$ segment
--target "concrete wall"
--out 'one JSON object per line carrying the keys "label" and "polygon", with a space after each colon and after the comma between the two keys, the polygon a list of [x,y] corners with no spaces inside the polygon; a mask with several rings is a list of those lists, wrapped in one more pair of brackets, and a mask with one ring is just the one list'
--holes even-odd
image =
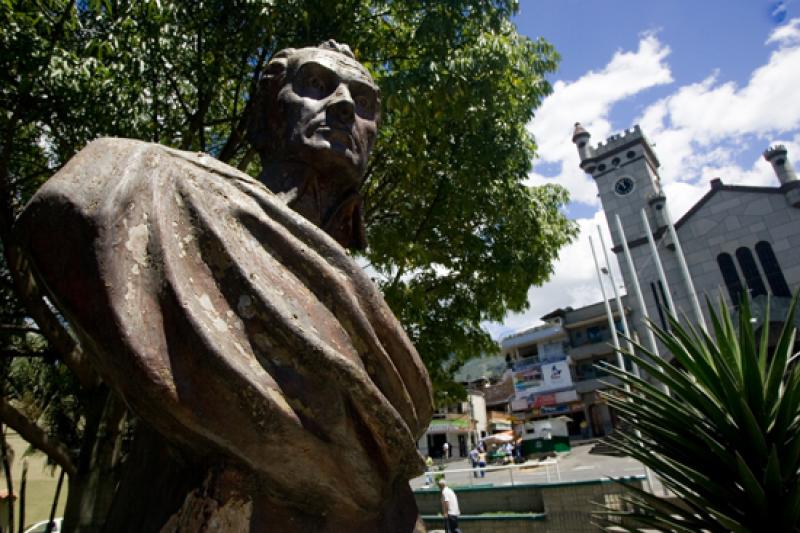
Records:
{"label": "concrete wall", "polygon": [[[598,505],[620,505],[620,496],[626,491],[622,486],[609,480],[591,480],[591,481],[492,487],[473,487],[455,488],[462,514],[460,525],[463,533],[478,533],[491,532],[514,533],[530,532],[571,533],[596,532],[597,528],[592,525],[592,513],[598,511]],[[433,517],[441,512],[439,490],[428,489],[415,491],[415,499],[429,529],[443,529],[442,521]],[[637,487],[642,488],[642,477],[627,479]],[[479,516],[484,513],[495,513],[491,515]],[[504,516],[496,513],[511,513]]]}

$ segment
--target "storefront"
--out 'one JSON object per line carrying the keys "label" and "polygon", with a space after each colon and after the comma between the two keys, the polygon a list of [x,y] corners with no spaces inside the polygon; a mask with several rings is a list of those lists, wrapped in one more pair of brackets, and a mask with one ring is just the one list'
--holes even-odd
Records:
{"label": "storefront", "polygon": [[455,417],[437,418],[432,420],[426,433],[419,441],[418,448],[423,455],[429,455],[435,459],[444,459],[444,445],[446,441],[449,447],[448,458],[461,457],[467,457],[469,450],[470,434],[474,432],[469,415]]}

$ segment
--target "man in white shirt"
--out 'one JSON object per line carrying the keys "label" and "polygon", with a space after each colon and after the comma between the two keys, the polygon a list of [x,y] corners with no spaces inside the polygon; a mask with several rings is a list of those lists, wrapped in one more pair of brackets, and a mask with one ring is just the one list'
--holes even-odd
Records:
{"label": "man in white shirt", "polygon": [[442,513],[444,517],[446,530],[449,533],[462,533],[458,526],[458,519],[460,512],[457,498],[454,492],[451,488],[447,487],[445,479],[442,478],[437,481],[441,491]]}

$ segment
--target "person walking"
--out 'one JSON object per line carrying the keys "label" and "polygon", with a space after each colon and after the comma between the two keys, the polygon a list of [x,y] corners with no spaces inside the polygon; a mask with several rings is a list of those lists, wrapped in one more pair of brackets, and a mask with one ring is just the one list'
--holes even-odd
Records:
{"label": "person walking", "polygon": [[426,468],[426,486],[431,486],[433,483],[432,471],[434,462],[431,456],[427,455],[425,462]]}
{"label": "person walking", "polygon": [[477,469],[478,465],[479,453],[477,448],[472,448],[469,453],[469,458],[473,472],[473,477],[477,478],[478,476]]}
{"label": "person walking", "polygon": [[485,477],[485,471],[484,469],[486,466],[487,455],[485,451],[480,451],[478,455],[478,461],[480,476],[481,478]]}
{"label": "person walking", "polygon": [[458,500],[454,491],[446,485],[446,480],[443,478],[438,480],[438,484],[441,491],[442,512],[445,523],[445,528],[448,533],[461,533],[458,523],[458,519],[460,512]]}
{"label": "person walking", "polygon": [[444,460],[447,460],[449,457],[449,452],[450,446],[449,444],[446,440],[442,446]]}

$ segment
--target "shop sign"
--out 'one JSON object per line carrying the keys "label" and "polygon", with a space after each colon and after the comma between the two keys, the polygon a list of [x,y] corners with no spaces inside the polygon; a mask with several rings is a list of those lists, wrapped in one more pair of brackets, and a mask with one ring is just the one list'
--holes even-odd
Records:
{"label": "shop sign", "polygon": [[556,398],[556,394],[542,394],[536,396],[533,405],[534,408],[541,408],[542,406],[546,406],[555,405],[557,402]]}
{"label": "shop sign", "polygon": [[567,404],[557,404],[559,405],[544,406],[539,409],[540,414],[542,415],[561,414],[570,412],[570,406]]}

